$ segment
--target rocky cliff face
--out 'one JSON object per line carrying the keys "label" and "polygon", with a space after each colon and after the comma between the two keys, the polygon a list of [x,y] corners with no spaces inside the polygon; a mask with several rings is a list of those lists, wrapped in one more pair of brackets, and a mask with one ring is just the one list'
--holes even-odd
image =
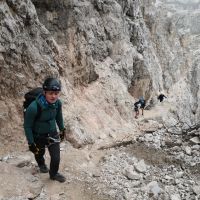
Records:
{"label": "rocky cliff face", "polygon": [[[161,90],[163,89],[169,93],[173,100],[172,101],[175,106],[174,113],[176,113],[174,117],[171,116],[176,122],[181,121],[186,129],[196,124],[199,124],[199,109],[198,105],[199,99],[199,84],[195,74],[199,74],[199,66],[196,61],[199,59],[198,50],[198,40],[199,30],[198,32],[199,13],[198,9],[199,1],[189,1],[191,2],[183,1],[154,1],[154,3],[147,2],[152,6],[146,6],[145,17],[144,17],[149,31],[153,48],[151,52],[155,52],[157,64],[161,69],[161,74],[158,75],[162,78]],[[154,11],[156,7],[157,12]],[[170,126],[168,122],[168,126]]]}
{"label": "rocky cliff face", "polygon": [[[134,119],[132,107],[135,100],[140,96],[145,96],[151,108],[157,104],[156,95],[163,90],[168,97],[170,112],[161,118],[167,127],[180,126],[174,131],[191,128],[193,126],[199,126],[199,101],[200,97],[199,90],[199,53],[198,49],[199,33],[198,23],[200,15],[197,9],[200,2],[188,3],[184,1],[158,1],[154,0],[142,1],[137,0],[131,1],[112,0],[106,1],[99,0],[95,1],[55,1],[47,0],[43,1],[35,0],[31,1],[27,0],[20,1],[16,0],[2,0],[0,4],[1,21],[0,52],[0,69],[1,75],[0,79],[1,121],[1,137],[17,135],[22,132],[21,109],[23,94],[30,88],[41,84],[45,76],[52,74],[61,78],[63,85],[63,99],[65,103],[65,118],[70,129],[79,136],[85,133],[86,140],[94,141],[96,136],[102,134],[112,134],[128,132],[135,130],[136,124]],[[194,12],[188,11],[194,7]]]}
{"label": "rocky cliff face", "polygon": [[0,123],[1,127],[1,140],[9,144],[13,141],[20,141],[19,137],[23,135],[21,127],[22,123],[22,98],[24,93],[30,88],[37,85],[41,82],[41,78],[49,74],[59,74],[60,68],[58,58],[58,49],[55,40],[51,37],[49,32],[45,27],[38,19],[34,5],[29,1],[9,1],[0,1],[0,21],[1,25],[0,27],[1,31],[0,42],[0,71],[1,75],[0,80],[1,84],[0,89],[0,94],[1,119]]}

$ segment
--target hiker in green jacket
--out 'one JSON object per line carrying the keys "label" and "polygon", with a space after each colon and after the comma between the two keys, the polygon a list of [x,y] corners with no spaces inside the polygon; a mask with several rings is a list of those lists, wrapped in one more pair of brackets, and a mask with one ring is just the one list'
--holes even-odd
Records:
{"label": "hiker in green jacket", "polygon": [[[61,89],[61,82],[54,78],[47,78],[43,84],[43,93],[38,96],[28,107],[26,110],[24,118],[24,128],[30,151],[34,154],[36,161],[40,169],[40,172],[45,173],[49,173],[50,179],[55,180],[61,182],[65,182],[65,178],[62,174],[58,173],[60,160],[60,141],[64,140],[65,134],[65,130],[63,121],[62,108],[62,102],[58,99]],[[47,147],[51,158],[50,163],[50,169],[46,166],[44,157],[45,151],[45,147]],[[41,112],[38,119],[38,108],[40,108]],[[56,123],[60,131],[60,135],[57,130]]]}

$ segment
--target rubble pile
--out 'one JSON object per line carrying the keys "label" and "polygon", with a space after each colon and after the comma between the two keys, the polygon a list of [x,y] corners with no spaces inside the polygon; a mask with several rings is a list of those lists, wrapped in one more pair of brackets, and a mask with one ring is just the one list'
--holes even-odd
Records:
{"label": "rubble pile", "polygon": [[[94,181],[97,192],[103,192],[104,194],[109,196],[109,199],[115,199],[120,200],[124,199],[131,200],[145,200],[154,199],[177,200],[196,200],[200,198],[200,179],[199,175],[200,167],[200,145],[197,140],[191,132],[187,133],[187,137],[182,137],[175,135],[171,135],[163,130],[160,130],[153,133],[149,133],[138,137],[136,141],[131,145],[125,147],[121,147],[116,149],[112,149],[108,155],[104,156],[100,163],[100,172],[96,174],[93,174],[93,178],[89,181]],[[138,149],[141,153],[136,153],[130,149]],[[198,129],[195,133],[197,139],[199,136]],[[143,145],[144,157],[142,156],[141,147]],[[192,136],[190,140],[185,140],[188,136]]]}

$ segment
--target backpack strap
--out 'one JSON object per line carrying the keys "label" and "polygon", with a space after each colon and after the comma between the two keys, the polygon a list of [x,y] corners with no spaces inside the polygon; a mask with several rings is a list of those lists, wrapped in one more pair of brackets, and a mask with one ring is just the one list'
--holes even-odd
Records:
{"label": "backpack strap", "polygon": [[61,103],[59,101],[58,106],[56,110],[57,112],[61,110]]}
{"label": "backpack strap", "polygon": [[41,115],[42,111],[42,109],[38,102],[36,102],[37,106],[37,114],[35,118],[35,121],[39,119]]}
{"label": "backpack strap", "polygon": [[[38,102],[36,102],[37,106],[37,114],[35,118],[35,121],[39,119],[41,115],[42,111],[42,109]],[[61,105],[59,102],[57,109],[56,107],[56,112],[57,112],[61,109]]]}

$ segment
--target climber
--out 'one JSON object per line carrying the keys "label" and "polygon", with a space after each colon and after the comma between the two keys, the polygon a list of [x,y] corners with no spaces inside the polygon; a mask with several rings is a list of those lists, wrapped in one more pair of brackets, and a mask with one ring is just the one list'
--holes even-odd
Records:
{"label": "climber", "polygon": [[142,111],[142,116],[144,113],[144,109],[146,105],[146,102],[143,96],[139,98],[139,101],[141,105],[140,107]]}
{"label": "climber", "polygon": [[[27,108],[24,115],[24,129],[27,140],[28,141],[29,149],[34,155],[37,163],[39,167],[41,173],[49,173],[51,180],[55,180],[61,182],[65,182],[65,178],[62,174],[58,173],[60,161],[60,141],[64,140],[65,136],[65,131],[62,112],[62,104],[59,98],[59,96],[61,89],[61,85],[60,81],[55,78],[47,78],[44,82],[42,87],[43,91]],[[45,163],[44,155],[45,153],[45,147],[47,147],[50,155],[50,170]],[[56,123],[60,131],[60,134],[57,132]],[[38,118],[38,113],[40,109],[41,114]]]}
{"label": "climber", "polygon": [[134,103],[135,118],[137,119],[139,115],[139,109],[141,109],[142,113],[143,116],[144,114],[144,109],[146,105],[146,103],[144,99],[144,97],[140,97],[138,101]]}
{"label": "climber", "polygon": [[158,95],[157,99],[161,102],[165,99],[163,98],[168,98],[163,94],[162,93]]}
{"label": "climber", "polygon": [[135,102],[134,104],[135,118],[137,119],[139,115],[139,109],[141,105],[139,101]]}

